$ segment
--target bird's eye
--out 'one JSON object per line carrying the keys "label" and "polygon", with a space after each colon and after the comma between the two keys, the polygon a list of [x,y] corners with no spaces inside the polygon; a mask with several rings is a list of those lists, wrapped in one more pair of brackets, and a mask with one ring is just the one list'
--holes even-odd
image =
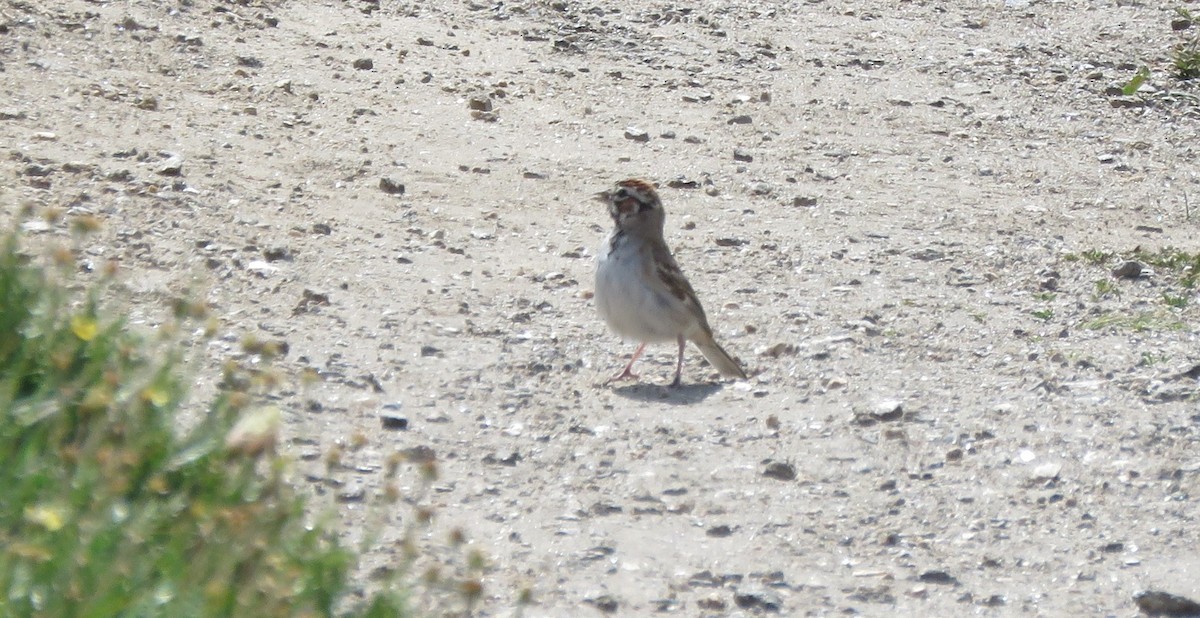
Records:
{"label": "bird's eye", "polygon": [[629,196],[628,190],[624,187],[621,187],[615,191],[614,196],[619,199],[623,199]]}

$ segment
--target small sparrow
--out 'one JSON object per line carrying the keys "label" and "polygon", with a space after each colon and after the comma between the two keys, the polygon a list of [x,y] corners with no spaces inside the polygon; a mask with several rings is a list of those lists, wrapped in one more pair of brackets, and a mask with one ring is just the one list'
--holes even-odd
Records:
{"label": "small sparrow", "polygon": [[680,384],[685,341],[692,341],[722,376],[746,379],[746,375],[737,362],[717,344],[695,292],[673,257],[664,239],[665,212],[654,186],[644,180],[631,179],[618,182],[614,188],[597,194],[596,199],[605,202],[615,223],[615,228],[601,251],[596,274],[595,299],[598,311],[613,331],[625,338],[638,340],[640,344],[623,371],[605,383],[638,377],[630,370],[648,343],[675,340],[678,344],[678,357],[673,387]]}

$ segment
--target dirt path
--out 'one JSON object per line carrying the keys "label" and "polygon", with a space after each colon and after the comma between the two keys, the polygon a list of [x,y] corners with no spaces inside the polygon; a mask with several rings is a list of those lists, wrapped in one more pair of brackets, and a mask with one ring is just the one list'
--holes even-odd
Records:
{"label": "dirt path", "polygon": [[[416,474],[403,475],[400,490],[439,512],[424,538],[443,560],[445,534],[458,526],[489,559],[484,615],[510,615],[519,588],[533,588],[531,615],[757,615],[1138,615],[1132,594],[1150,587],[1200,597],[1198,533],[1197,297],[1165,259],[1197,253],[1197,90],[1168,77],[1174,7],[1132,2],[853,2],[707,3],[692,10],[664,3],[466,2],[65,2],[0,4],[4,208],[27,201],[100,216],[107,227],[84,253],[88,260],[119,259],[126,270],[133,320],[153,324],[167,298],[200,289],[232,334],[203,351],[213,369],[247,336],[287,341],[286,443],[298,477],[342,512],[348,539],[377,530],[367,568],[394,565],[409,509],[367,515],[389,455],[433,452],[440,477],[424,491]],[[589,301],[595,256],[610,223],[589,195],[631,175],[661,183],[669,238],[723,342],[752,372],[751,381],[719,384],[691,349],[681,390],[668,390],[674,347],[650,347],[640,386],[600,387],[633,349],[606,331]],[[1144,65],[1152,69],[1147,100],[1107,95]],[[1138,247],[1147,272],[1133,280],[1109,273]],[[381,415],[405,419],[407,430],[381,429]],[[296,376],[311,368],[322,379],[306,388]],[[329,452],[341,452],[342,467],[326,468]]]}

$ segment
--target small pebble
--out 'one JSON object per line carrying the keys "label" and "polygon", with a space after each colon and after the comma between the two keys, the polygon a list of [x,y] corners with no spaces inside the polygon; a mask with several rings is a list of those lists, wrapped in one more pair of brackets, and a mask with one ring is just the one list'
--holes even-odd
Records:
{"label": "small pebble", "polygon": [[1189,598],[1157,590],[1147,590],[1136,593],[1133,598],[1139,609],[1152,616],[1166,616],[1176,618],[1183,618],[1200,616],[1200,603]]}
{"label": "small pebble", "polygon": [[476,111],[487,112],[493,111],[493,103],[489,97],[481,96],[470,97],[468,104],[469,109]]}
{"label": "small pebble", "polygon": [[403,195],[405,192],[405,186],[402,184],[385,177],[380,179],[379,184],[380,191],[392,195]]}
{"label": "small pebble", "polygon": [[1140,277],[1143,273],[1144,267],[1140,262],[1130,260],[1123,263],[1112,271],[1113,277],[1128,279],[1135,279]]}
{"label": "small pebble", "polygon": [[389,415],[381,415],[380,418],[382,428],[386,430],[395,430],[402,431],[408,429],[408,418]]}
{"label": "small pebble", "polygon": [[762,474],[766,477],[784,481],[791,481],[796,479],[797,475],[794,465],[784,462],[773,461],[766,464]]}
{"label": "small pebble", "polygon": [[651,136],[645,131],[635,127],[630,127],[625,130],[624,137],[629,140],[641,143],[649,142]]}

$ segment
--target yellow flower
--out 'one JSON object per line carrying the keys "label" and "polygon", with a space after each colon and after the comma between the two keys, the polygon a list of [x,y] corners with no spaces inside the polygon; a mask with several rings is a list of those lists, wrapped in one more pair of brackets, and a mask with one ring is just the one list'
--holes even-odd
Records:
{"label": "yellow flower", "polygon": [[170,400],[168,392],[163,388],[156,386],[150,386],[143,390],[141,394],[142,399],[150,403],[156,407],[161,407],[167,404]]}
{"label": "yellow flower", "polygon": [[30,506],[25,508],[24,515],[26,520],[39,525],[51,532],[55,532],[64,526],[64,519],[62,511],[58,508],[45,506]]}
{"label": "yellow flower", "polygon": [[87,342],[95,338],[98,332],[98,324],[94,318],[83,316],[76,316],[71,319],[70,327],[73,333],[81,340]]}

